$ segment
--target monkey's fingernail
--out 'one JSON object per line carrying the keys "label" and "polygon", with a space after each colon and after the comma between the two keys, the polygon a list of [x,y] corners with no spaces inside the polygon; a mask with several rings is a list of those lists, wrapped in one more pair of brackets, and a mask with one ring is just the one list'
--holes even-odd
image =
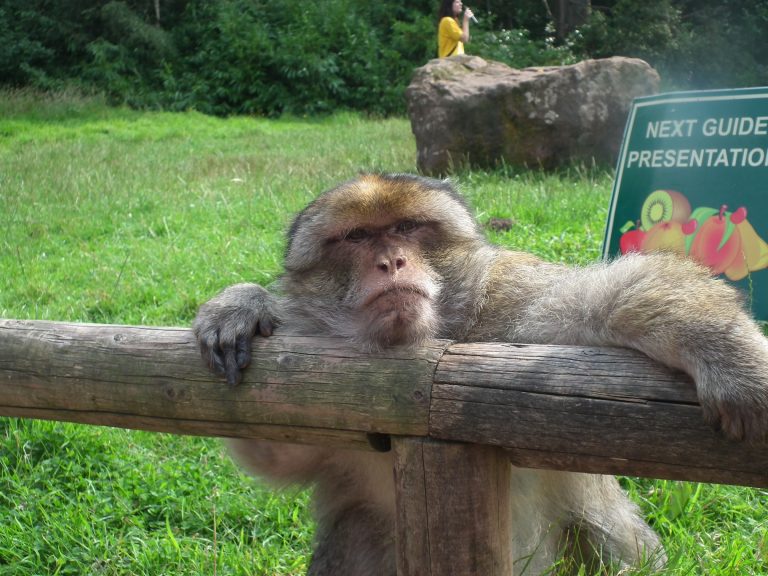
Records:
{"label": "monkey's fingernail", "polygon": [[224,361],[222,357],[214,354],[211,354],[208,361],[208,364],[211,370],[220,375],[224,375],[226,372]]}
{"label": "monkey's fingernail", "polygon": [[242,375],[240,371],[234,363],[230,363],[227,368],[226,373],[226,378],[228,386],[233,387],[237,386],[240,382],[242,378]]}
{"label": "monkey's fingernail", "polygon": [[273,331],[273,325],[271,321],[267,320],[259,321],[259,331],[260,335],[264,337],[268,337],[272,335]]}

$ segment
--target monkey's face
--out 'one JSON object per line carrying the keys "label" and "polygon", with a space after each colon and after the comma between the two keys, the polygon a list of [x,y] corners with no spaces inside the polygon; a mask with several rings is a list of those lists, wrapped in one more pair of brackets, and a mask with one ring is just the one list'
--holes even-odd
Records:
{"label": "monkey's face", "polygon": [[463,204],[445,182],[412,177],[367,175],[347,183],[321,196],[299,215],[292,228],[286,259],[286,274],[283,279],[283,287],[294,306],[298,303],[304,317],[312,317],[314,325],[323,327],[329,333],[350,337],[368,349],[401,344],[415,344],[438,334],[441,322],[440,297],[444,279],[441,263],[453,243],[479,240],[475,224]]}
{"label": "monkey's face", "polygon": [[379,225],[373,224],[355,227],[329,243],[331,258],[342,291],[339,295],[344,308],[349,311],[355,339],[370,347],[417,343],[435,334],[438,324],[436,304],[440,288],[440,279],[423,258],[421,247],[433,233],[429,224],[406,220],[399,220]]}

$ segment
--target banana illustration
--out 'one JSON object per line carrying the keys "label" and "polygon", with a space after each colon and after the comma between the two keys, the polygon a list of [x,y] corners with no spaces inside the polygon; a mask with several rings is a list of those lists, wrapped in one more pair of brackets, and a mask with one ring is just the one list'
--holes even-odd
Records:
{"label": "banana illustration", "polygon": [[747,269],[751,272],[768,267],[768,245],[756,232],[752,225],[746,219],[736,225],[737,230],[741,237],[742,241],[742,248]]}

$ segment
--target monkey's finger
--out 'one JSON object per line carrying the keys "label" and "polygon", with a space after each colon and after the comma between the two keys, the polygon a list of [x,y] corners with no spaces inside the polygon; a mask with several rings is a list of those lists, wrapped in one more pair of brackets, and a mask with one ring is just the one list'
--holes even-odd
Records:
{"label": "monkey's finger", "polygon": [[744,423],[738,413],[733,413],[729,411],[724,411],[721,413],[720,428],[723,433],[728,439],[736,441],[744,440]]}
{"label": "monkey's finger", "polygon": [[241,379],[241,373],[236,361],[236,353],[234,349],[229,349],[225,351],[224,364],[226,378],[228,386],[234,387],[238,385]]}
{"label": "monkey's finger", "polygon": [[224,375],[224,366],[222,352],[218,344],[210,345],[201,340],[199,346],[202,356],[206,362],[210,370],[217,374]]}
{"label": "monkey's finger", "polygon": [[251,360],[251,338],[239,338],[236,342],[236,363],[238,368],[242,370],[250,364]]}
{"label": "monkey's finger", "polygon": [[734,441],[763,442],[768,438],[768,429],[765,418],[765,410],[750,408],[731,401],[721,399],[703,405],[705,420],[728,439]]}
{"label": "monkey's finger", "polygon": [[721,415],[721,428],[726,437],[732,440],[743,441],[762,444],[768,440],[768,421],[766,417],[766,408],[758,401],[751,406],[739,405],[732,402],[720,407]]}
{"label": "monkey's finger", "polygon": [[760,412],[751,411],[744,419],[744,435],[746,441],[755,443],[764,444],[768,442],[768,425],[766,421],[765,411],[758,411]]}
{"label": "monkey's finger", "polygon": [[702,401],[701,404],[704,419],[706,423],[713,427],[716,431],[720,431],[721,426],[720,419],[720,415],[719,411],[714,403],[710,402]]}
{"label": "monkey's finger", "polygon": [[263,337],[268,337],[272,335],[274,327],[272,322],[269,318],[265,318],[259,320],[257,328],[257,332]]}

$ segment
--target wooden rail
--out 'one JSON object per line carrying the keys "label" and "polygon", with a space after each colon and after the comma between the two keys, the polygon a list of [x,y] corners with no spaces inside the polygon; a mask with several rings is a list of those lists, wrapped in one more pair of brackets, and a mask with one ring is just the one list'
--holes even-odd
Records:
{"label": "wooden rail", "polygon": [[[191,332],[186,329],[0,320],[0,415],[67,421],[183,434],[253,437],[372,450],[370,439],[392,438],[398,494],[398,530],[406,534],[433,534],[423,539],[398,540],[399,574],[462,573],[461,565],[489,574],[509,574],[508,546],[499,535],[506,533],[511,519],[499,515],[505,498],[502,459],[510,459],[516,466],[748,485],[768,487],[768,446],[728,442],[704,424],[691,379],[657,364],[637,352],[626,349],[437,341],[416,350],[394,349],[373,355],[358,352],[342,339],[281,336],[255,340],[252,363],[239,387],[231,388],[205,370]],[[456,517],[471,529],[455,533]]]}

